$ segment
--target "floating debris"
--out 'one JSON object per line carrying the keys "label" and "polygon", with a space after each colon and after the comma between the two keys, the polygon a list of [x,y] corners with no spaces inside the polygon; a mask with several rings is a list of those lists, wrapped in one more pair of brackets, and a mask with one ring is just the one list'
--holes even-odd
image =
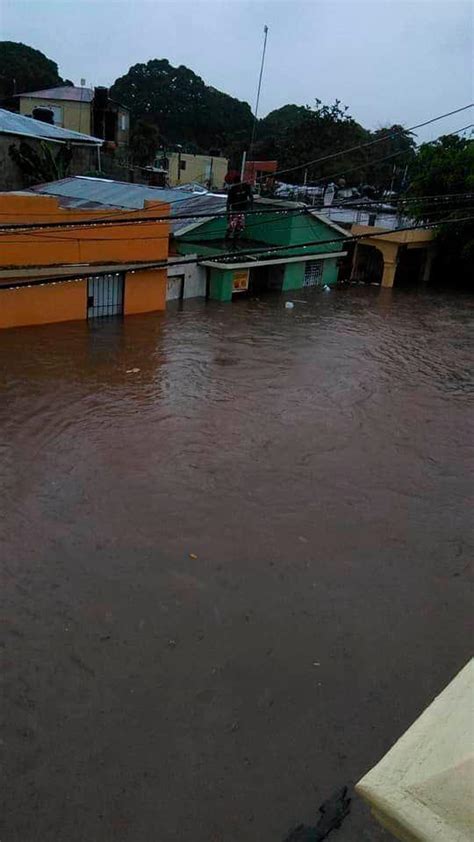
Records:
{"label": "floating debris", "polygon": [[334,830],[340,827],[342,823],[349,813],[351,800],[347,795],[347,787],[345,786],[338,790],[318,808],[321,815],[316,826],[310,826],[301,824],[291,830],[285,838],[284,842],[323,842],[329,835]]}

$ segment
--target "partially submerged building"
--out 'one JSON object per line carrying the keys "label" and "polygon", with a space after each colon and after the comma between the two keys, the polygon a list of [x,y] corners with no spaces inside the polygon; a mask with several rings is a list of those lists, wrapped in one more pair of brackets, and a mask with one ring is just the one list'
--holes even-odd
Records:
{"label": "partially submerged building", "polygon": [[[61,206],[56,198],[25,193],[2,193],[0,197],[0,210],[3,226],[17,226],[0,232],[0,328],[141,313],[164,310],[166,305],[166,262],[168,257],[169,227],[166,219],[169,209],[166,203],[154,203],[141,209],[139,214],[109,209],[104,220],[104,208],[69,209]],[[20,227],[35,224],[34,230]]]}
{"label": "partially submerged building", "polygon": [[350,227],[353,235],[364,238],[355,245],[352,263],[351,280],[369,283],[380,283],[382,287],[390,288],[396,285],[423,283],[429,282],[436,247],[435,242],[436,233],[434,229],[413,226],[409,229],[392,230],[373,226],[354,224]]}
{"label": "partially submerged building", "polygon": [[[183,190],[161,188],[104,179],[76,177],[34,187],[33,192],[57,197],[63,206],[78,208],[93,205],[107,209],[141,209],[145,202],[165,201],[170,207],[170,264],[168,268],[168,300],[201,296],[230,301],[234,293],[300,289],[305,286],[332,285],[338,281],[339,260],[346,255],[345,242],[350,235],[336,224],[308,210],[304,204],[255,198],[253,211],[247,214],[246,226],[235,253],[228,255],[231,247],[227,239],[226,195],[188,193]],[[234,283],[234,273],[238,273],[238,282]]]}
{"label": "partially submerged building", "polygon": [[317,214],[310,213],[303,204],[256,198],[252,212],[247,214],[245,229],[234,250],[226,237],[227,222],[225,215],[202,220],[191,220],[173,233],[177,251],[183,255],[196,253],[201,255],[201,265],[208,269],[208,294],[210,298],[229,302],[235,294],[246,292],[260,294],[267,291],[287,291],[316,286],[331,286],[338,282],[339,261],[346,256],[345,241],[351,236],[338,226]]}

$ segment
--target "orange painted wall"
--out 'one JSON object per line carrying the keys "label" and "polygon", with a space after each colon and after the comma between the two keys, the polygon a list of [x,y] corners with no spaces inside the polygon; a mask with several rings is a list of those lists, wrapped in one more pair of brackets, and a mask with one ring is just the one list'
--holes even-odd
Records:
{"label": "orange painted wall", "polygon": [[5,328],[17,326],[33,325],[82,319],[86,318],[86,308],[87,300],[85,280],[39,286],[0,290],[0,328]]}
{"label": "orange painted wall", "polygon": [[166,268],[153,270],[128,272],[125,281],[125,289],[124,312],[125,315],[156,311],[166,309],[166,296],[167,274]]}
{"label": "orange painted wall", "polygon": [[165,221],[143,221],[134,225],[122,225],[91,227],[87,223],[106,218],[125,220],[146,219],[151,216],[167,216],[170,206],[164,203],[146,202],[144,208],[137,211],[125,211],[106,209],[78,211],[61,208],[56,198],[46,196],[0,193],[0,224],[84,221],[85,227],[70,229],[45,229],[41,232],[0,232],[0,267],[50,266],[71,263],[96,263],[159,260],[168,258],[169,223]]}

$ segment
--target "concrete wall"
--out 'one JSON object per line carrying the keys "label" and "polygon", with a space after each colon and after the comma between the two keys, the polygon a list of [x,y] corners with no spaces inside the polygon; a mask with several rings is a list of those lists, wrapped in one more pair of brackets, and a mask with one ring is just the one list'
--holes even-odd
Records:
{"label": "concrete wall", "polygon": [[[108,227],[91,227],[88,223],[94,223],[95,218],[104,219],[104,210],[84,211],[60,208],[57,198],[32,194],[18,195],[0,193],[0,215],[4,224],[11,223],[71,222],[76,221],[84,223],[83,227],[64,229],[60,231],[46,230],[34,236],[29,232],[14,234],[7,232],[0,234],[0,266],[47,266],[71,263],[94,263],[148,261],[168,259],[169,226],[167,222],[143,221],[147,216],[168,215],[169,205],[152,203],[140,211],[139,216],[142,221],[135,225],[116,225]],[[106,216],[124,221],[128,219],[137,220],[139,214],[133,211],[128,212],[109,210]]]}
{"label": "concrete wall", "polygon": [[337,258],[329,258],[324,260],[323,273],[322,281],[329,286],[337,284],[339,271],[338,260]]}
{"label": "concrete wall", "polygon": [[[183,298],[206,297],[206,269],[194,263],[182,265],[168,265],[168,271],[167,300],[174,300],[181,297],[181,284],[174,281],[180,278],[184,278],[183,289]],[[191,259],[197,256],[192,254],[188,256]]]}
{"label": "concrete wall", "polygon": [[128,315],[149,312],[164,310],[166,306],[166,269],[157,269],[153,270],[136,270],[127,272],[125,280],[124,315]]}
{"label": "concrete wall", "polygon": [[[283,291],[303,288],[306,262],[300,263],[288,263],[285,268],[285,272],[283,284]],[[325,258],[323,261],[323,269],[321,285],[335,285],[338,280],[338,274],[339,270],[337,258]]]}
{"label": "concrete wall", "polygon": [[[104,211],[71,211],[61,208],[54,197],[31,195],[17,195],[0,193],[0,214],[3,222],[65,222],[80,221],[84,226],[67,229],[45,229],[41,232],[5,233],[0,235],[0,267],[9,268],[9,282],[15,283],[15,269],[31,267],[31,280],[35,280],[35,268],[79,263],[100,265],[110,263],[118,264],[144,260],[155,261],[166,260],[168,256],[169,226],[167,222],[146,222],[146,216],[167,215],[169,205],[154,203],[140,211],[138,224],[103,227],[90,227],[96,218],[103,218]],[[9,290],[0,289],[0,327],[35,324],[86,318],[86,281],[60,282]],[[139,270],[126,272],[124,314],[139,313],[166,309],[166,268],[147,271]],[[108,211],[107,216],[125,221],[128,217],[135,221],[138,216],[136,212]],[[85,269],[87,275],[93,274],[93,265]]]}
{"label": "concrete wall", "polygon": [[[62,282],[50,283],[34,286],[22,286],[12,289],[0,289],[0,329],[5,328],[53,323],[76,320],[83,320],[87,318],[87,278]],[[124,315],[164,310],[166,306],[166,269],[143,271],[138,270],[126,272],[125,280]]]}
{"label": "concrete wall", "polygon": [[299,263],[290,263],[286,264],[285,269],[282,290],[285,291],[296,289],[300,289],[303,285],[305,266],[305,262]]}
{"label": "concrete wall", "polygon": [[169,182],[171,186],[193,182],[203,184],[209,179],[209,173],[211,173],[212,179],[211,185],[213,189],[221,190],[223,188],[225,176],[228,169],[228,159],[221,157],[214,157],[203,155],[195,155],[182,153],[180,157],[182,163],[185,163],[185,170],[178,170],[179,158],[178,153],[168,153],[166,157],[169,159]]}
{"label": "concrete wall", "polygon": [[233,282],[234,270],[224,270],[211,268],[210,273],[210,280],[209,297],[214,300],[225,301],[231,301],[233,292]]}
{"label": "concrete wall", "polygon": [[37,107],[47,108],[51,106],[62,109],[62,121],[55,124],[63,128],[88,134],[92,134],[92,104],[88,102],[66,101],[62,100],[25,97],[20,97],[20,114],[25,115],[31,115],[34,108]]}
{"label": "concrete wall", "polygon": [[82,319],[86,318],[87,292],[87,282],[84,280],[73,281],[3,290],[0,287],[0,329],[18,326],[34,325]]}
{"label": "concrete wall", "polygon": [[[41,148],[41,143],[38,139],[11,135],[0,134],[0,191],[20,190],[30,186],[32,182],[25,177],[9,154],[9,148],[12,144],[18,147],[22,140],[35,150],[39,152]],[[69,168],[68,175],[80,175],[96,169],[98,160],[96,147],[74,146],[72,160]],[[50,142],[49,146],[54,157],[60,149],[60,144]]]}

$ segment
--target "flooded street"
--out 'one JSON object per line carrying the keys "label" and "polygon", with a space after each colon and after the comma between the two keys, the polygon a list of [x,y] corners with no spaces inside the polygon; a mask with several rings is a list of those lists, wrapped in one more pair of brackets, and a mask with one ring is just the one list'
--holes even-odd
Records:
{"label": "flooded street", "polygon": [[[0,406],[2,587],[1,639],[3,798],[1,837],[6,842],[279,842],[293,824],[316,822],[318,805],[342,784],[352,785],[371,767],[470,657],[472,599],[467,586],[473,535],[468,499],[472,491],[472,331],[474,300],[468,297],[354,288],[328,293],[298,291],[294,310],[285,310],[282,297],[226,304],[198,301],[172,305],[166,314],[130,317],[123,322],[75,323],[0,332],[2,397]],[[357,799],[333,842],[377,842],[389,839]]]}

